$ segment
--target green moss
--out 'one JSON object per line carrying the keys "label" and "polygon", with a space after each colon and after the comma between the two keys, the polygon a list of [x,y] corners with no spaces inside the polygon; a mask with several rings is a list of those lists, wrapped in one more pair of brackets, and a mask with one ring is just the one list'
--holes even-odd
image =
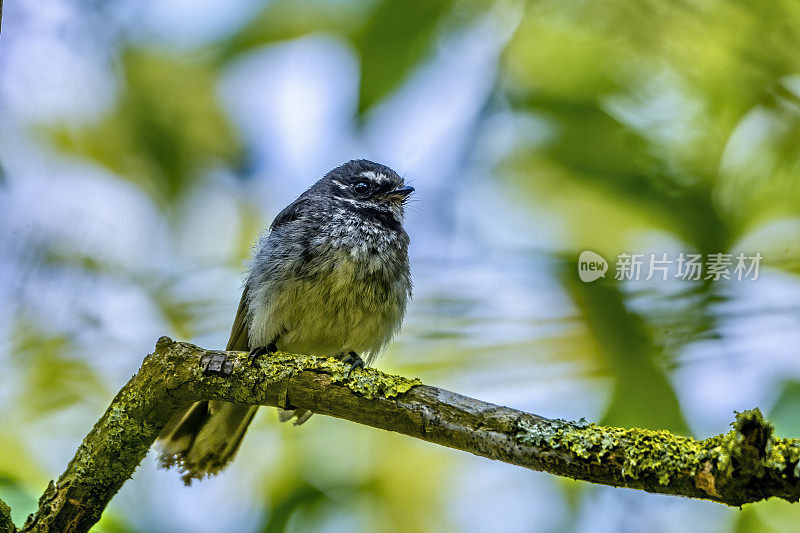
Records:
{"label": "green moss", "polygon": [[705,452],[701,443],[689,438],[674,435],[666,431],[655,431],[637,428],[626,429],[588,424],[584,421],[572,422],[561,420],[551,420],[544,423],[529,423],[521,420],[516,437],[518,442],[542,448],[547,448],[581,458],[589,463],[619,465],[623,476],[635,479],[645,476],[656,477],[660,485],[666,485],[676,476],[694,467]]}
{"label": "green moss", "polygon": [[[278,352],[257,361],[261,376],[261,380],[266,383],[275,383],[289,379],[294,373],[306,370],[318,371],[330,374],[333,382],[345,385],[353,391],[370,399],[377,397],[392,398],[422,383],[419,379],[387,374],[372,368],[356,369],[349,373],[350,366],[336,359]],[[182,364],[188,355],[187,351],[194,351],[199,356],[209,352],[191,344],[176,342],[167,337],[161,337],[156,344],[156,352],[163,356],[166,355],[168,363]],[[236,366],[250,365],[248,352],[239,352],[236,356]],[[215,385],[223,389],[228,388],[235,390],[237,384],[228,380],[221,380]],[[197,377],[202,377],[202,369],[199,365],[195,370]],[[247,402],[248,398],[242,398],[243,403]]]}
{"label": "green moss", "polygon": [[369,399],[380,397],[391,398],[408,391],[414,386],[423,384],[419,379],[386,374],[372,368],[356,369],[351,372],[349,376],[350,366],[336,359],[290,354],[280,352],[263,360],[260,367],[267,381],[273,382],[286,380],[294,373],[305,370],[319,371],[331,374],[333,382],[345,385],[353,391]]}
{"label": "green moss", "polygon": [[16,530],[15,526],[11,517],[11,510],[7,504],[4,501],[0,500],[0,533],[14,533]]}
{"label": "green moss", "polygon": [[800,478],[800,469],[797,464],[800,460],[800,442],[796,439],[787,439],[773,436],[773,425],[766,420],[758,409],[736,413],[736,419],[732,424],[734,429],[726,434],[705,441],[712,445],[710,453],[716,459],[718,471],[729,479],[734,473],[734,464],[740,476],[742,472],[762,478],[766,471],[785,479],[790,476]]}
{"label": "green moss", "polygon": [[[619,466],[623,476],[633,479],[655,477],[660,485],[667,485],[678,477],[697,476],[699,468],[713,468],[713,480],[716,488],[731,483],[745,485],[750,479],[768,476],[785,480],[789,477],[800,478],[800,440],[774,437],[772,425],[764,418],[758,409],[738,413],[731,432],[700,441],[666,432],[635,428],[627,429],[560,420],[528,422],[519,421],[515,440],[521,443],[579,458],[588,463]],[[711,471],[702,476],[707,480]]]}
{"label": "green moss", "polygon": [[[127,395],[121,395],[110,407],[104,418],[102,426],[102,433],[98,434],[92,439],[88,439],[84,441],[74,459],[73,472],[77,479],[92,478],[99,480],[109,481],[113,480],[118,476],[118,472],[127,468],[131,464],[139,464],[141,452],[137,447],[124,447],[123,443],[129,443],[133,441],[150,442],[157,430],[146,422],[131,417],[130,409],[135,399],[127,398]],[[105,454],[96,454],[88,442],[99,443],[107,449]],[[96,458],[103,458],[103,463],[97,463]]]}

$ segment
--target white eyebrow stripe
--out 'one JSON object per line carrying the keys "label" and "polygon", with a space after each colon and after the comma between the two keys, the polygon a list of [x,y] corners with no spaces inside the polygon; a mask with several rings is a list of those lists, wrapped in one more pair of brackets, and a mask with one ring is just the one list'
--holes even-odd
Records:
{"label": "white eyebrow stripe", "polygon": [[340,181],[333,179],[332,182],[342,189],[347,189],[348,187],[340,182]]}
{"label": "white eyebrow stripe", "polygon": [[376,182],[380,183],[388,181],[388,177],[381,173],[376,174],[375,172],[371,171],[366,171],[359,174],[359,176],[363,177],[370,178]]}

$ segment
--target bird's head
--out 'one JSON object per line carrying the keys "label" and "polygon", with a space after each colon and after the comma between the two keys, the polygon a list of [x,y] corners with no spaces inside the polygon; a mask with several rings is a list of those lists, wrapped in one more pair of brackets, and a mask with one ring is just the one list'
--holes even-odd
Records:
{"label": "bird's head", "polygon": [[401,177],[389,167],[366,160],[352,160],[330,171],[322,181],[329,195],[336,201],[359,208],[367,208],[392,211],[402,216],[402,206],[415,188],[406,185]]}

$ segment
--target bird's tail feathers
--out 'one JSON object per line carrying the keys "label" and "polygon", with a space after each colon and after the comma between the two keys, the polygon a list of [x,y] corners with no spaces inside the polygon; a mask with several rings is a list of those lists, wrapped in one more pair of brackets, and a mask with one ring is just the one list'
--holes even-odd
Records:
{"label": "bird's tail feathers", "polygon": [[175,414],[159,436],[157,444],[161,451],[159,459],[162,467],[169,468],[175,466],[183,472],[182,478],[187,485],[193,480],[218,473],[232,460],[238,450],[247,428],[259,407],[215,401],[197,402]]}

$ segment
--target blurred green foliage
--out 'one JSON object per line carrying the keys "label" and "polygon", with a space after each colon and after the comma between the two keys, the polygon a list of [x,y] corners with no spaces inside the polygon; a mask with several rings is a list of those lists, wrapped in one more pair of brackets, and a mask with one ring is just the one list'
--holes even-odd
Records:
{"label": "blurred green foliage", "polygon": [[239,137],[220,107],[215,91],[216,73],[210,69],[207,61],[175,56],[153,50],[128,48],[121,51],[119,63],[121,90],[114,108],[98,123],[73,128],[68,125],[52,127],[49,132],[55,146],[68,153],[90,159],[140,186],[162,205],[167,206],[200,181],[203,169],[216,165],[235,166],[243,154]]}
{"label": "blurred green foliage", "polygon": [[354,43],[359,53],[362,68],[361,73],[359,109],[362,113],[388,94],[404,79],[406,74],[431,50],[437,24],[448,11],[452,4],[451,0],[390,0],[381,2],[355,36]]}
{"label": "blurred green foliage", "polygon": [[625,306],[625,297],[613,280],[602,280],[589,284],[580,282],[574,274],[575,259],[567,264],[562,278],[578,308],[613,378],[614,388],[609,408],[602,423],[622,427],[643,427],[668,430],[681,434],[688,434],[688,427],[681,413],[677,398],[658,360],[660,347],[655,344],[653,336],[644,320]]}
{"label": "blurred green foliage", "polygon": [[359,57],[361,65],[359,111],[363,113],[388,94],[429,54],[433,51],[437,27],[451,10],[454,2],[450,0],[415,0],[407,1],[391,0],[358,2],[354,1],[279,0],[270,2],[239,31],[219,45],[219,59],[224,62],[272,42],[294,38],[313,33],[332,33],[345,38],[351,43]]}
{"label": "blurred green foliage", "polygon": [[[540,194],[559,197],[559,190],[547,180],[575,181],[598,197],[593,203],[602,205],[604,197],[620,201],[633,211],[648,211],[647,224],[670,232],[700,251],[725,250],[757,223],[779,215],[797,216],[800,196],[797,180],[800,134],[800,100],[797,83],[798,5],[792,2],[666,2],[640,0],[567,4],[545,1],[531,4],[504,55],[506,83],[516,108],[545,119],[554,132],[543,145],[520,151],[514,168],[518,177]],[[763,121],[761,132],[749,131],[749,121]],[[630,230],[627,220],[613,227],[616,231]],[[580,222],[593,215],[589,213],[572,219]]]}
{"label": "blurred green foliage", "polygon": [[20,320],[16,325],[11,346],[12,362],[16,368],[16,373],[26,385],[16,403],[21,407],[16,416],[40,418],[53,412],[71,407],[77,403],[85,401],[93,394],[97,398],[108,397],[108,392],[100,378],[89,363],[73,355],[76,350],[71,339],[65,335],[48,333],[27,320]]}
{"label": "blurred green foliage", "polygon": [[800,438],[800,409],[797,408],[800,403],[800,381],[789,379],[783,383],[774,406],[769,412],[769,420],[774,424],[776,434],[790,438]]}

